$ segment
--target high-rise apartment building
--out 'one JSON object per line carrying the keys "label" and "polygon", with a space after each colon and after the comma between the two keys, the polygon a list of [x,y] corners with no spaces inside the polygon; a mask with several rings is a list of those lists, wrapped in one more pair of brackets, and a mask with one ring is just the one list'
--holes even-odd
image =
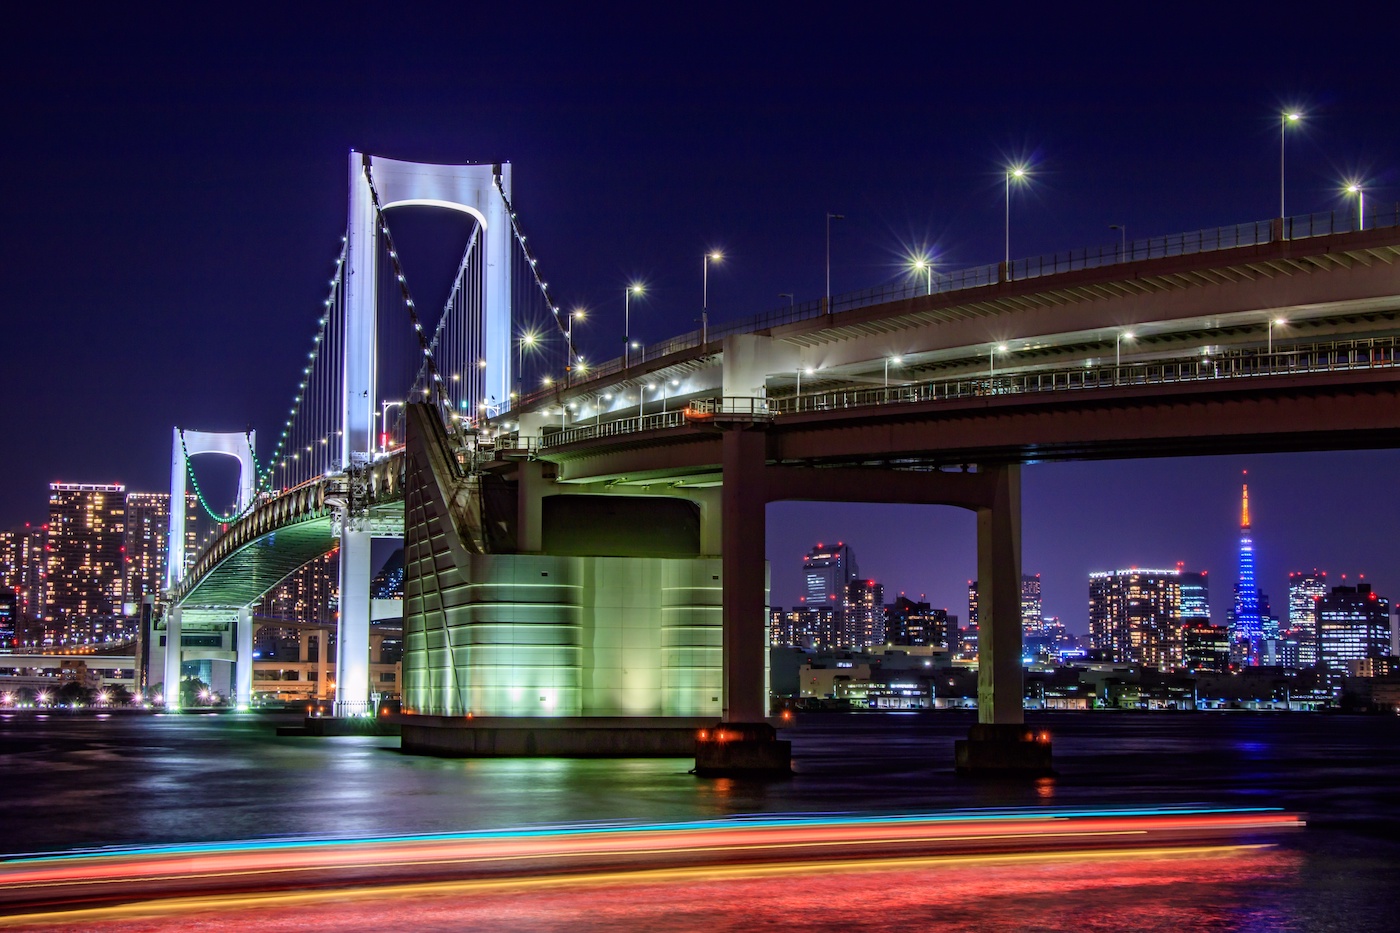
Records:
{"label": "high-rise apartment building", "polygon": [[1314,569],[1311,573],[1293,572],[1289,573],[1288,610],[1288,636],[1298,642],[1298,666],[1303,667],[1314,667],[1318,662],[1317,602],[1327,594],[1328,590],[1325,572]]}
{"label": "high-rise apartment building", "polygon": [[[1041,635],[1044,630],[1043,612],[1041,597],[1041,574],[1021,575],[1021,615],[1024,635]],[[978,581],[974,580],[968,582],[968,613],[969,625],[978,625]]]}
{"label": "high-rise apartment building", "polygon": [[46,526],[34,527],[26,524],[22,529],[0,532],[0,587],[14,592],[17,603],[17,637],[23,639],[28,637],[27,631],[30,624],[42,618],[44,609],[44,592],[43,585],[45,577],[44,554]]}
{"label": "high-rise apartment building", "polygon": [[886,641],[893,645],[916,646],[936,646],[952,650],[956,649],[956,638],[951,635],[957,624],[956,616],[950,618],[946,609],[934,609],[928,602],[911,600],[902,595],[886,607]]}
{"label": "high-rise apartment building", "polygon": [[1320,661],[1333,676],[1348,673],[1349,662],[1383,658],[1391,656],[1390,611],[1388,600],[1377,595],[1368,583],[1359,583],[1355,586],[1335,586],[1315,603]]}
{"label": "high-rise apartment building", "polygon": [[1107,649],[1115,661],[1141,664],[1166,669],[1178,667],[1182,662],[1182,648],[1180,636],[1180,582],[1177,570],[1134,569],[1090,573],[1090,633],[1092,648]]}
{"label": "high-rise apartment building", "polygon": [[[135,614],[144,597],[153,596],[159,600],[164,589],[169,549],[170,497],[169,493],[150,493],[128,492],[126,496],[124,600],[128,614]],[[195,558],[196,527],[195,514],[197,499],[192,495],[186,495],[185,560],[188,566]]]}
{"label": "high-rise apartment building", "polygon": [[76,621],[121,615],[124,590],[125,486],[119,485],[51,483],[50,487],[48,524],[45,559],[45,622],[72,626]]}
{"label": "high-rise apartment building", "polygon": [[886,640],[884,596],[883,585],[873,580],[857,579],[848,584],[845,611],[845,635],[837,646],[855,648],[884,644]]}

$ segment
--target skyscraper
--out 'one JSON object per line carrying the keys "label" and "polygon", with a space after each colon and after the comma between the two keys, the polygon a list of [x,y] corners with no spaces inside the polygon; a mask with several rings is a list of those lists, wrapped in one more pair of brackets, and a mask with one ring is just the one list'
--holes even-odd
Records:
{"label": "skyscraper", "polygon": [[1239,550],[1239,574],[1235,589],[1234,607],[1230,619],[1230,636],[1236,660],[1243,664],[1255,665],[1259,664],[1260,652],[1263,635],[1263,624],[1259,604],[1259,594],[1255,578],[1254,559],[1248,496],[1247,482],[1242,490],[1241,532]]}
{"label": "skyscraper", "polygon": [[[1041,574],[1021,575],[1021,612],[1024,635],[1039,635],[1043,633],[1044,627],[1041,593]],[[970,626],[978,624],[978,581],[974,580],[968,582],[968,618]]]}
{"label": "skyscraper", "polygon": [[819,543],[803,557],[803,571],[806,592],[801,602],[810,609],[830,608],[833,612],[833,631],[830,639],[823,639],[829,644],[843,645],[842,636],[846,631],[845,609],[848,585],[860,576],[851,547],[841,542],[831,548]]}
{"label": "skyscraper", "polygon": [[1195,572],[1185,571],[1183,563],[1178,562],[1177,569],[1181,592],[1180,617],[1183,623],[1190,621],[1202,621],[1209,623],[1211,619],[1209,600],[1208,571]]}
{"label": "skyscraper", "polygon": [[46,553],[45,622],[64,626],[120,615],[124,591],[125,486],[120,485],[51,483]]}
{"label": "skyscraper", "polygon": [[44,549],[47,530],[45,526],[33,527],[27,524],[22,529],[0,532],[0,588],[7,588],[17,595],[16,637],[22,639],[29,638],[28,629],[30,624],[42,618],[44,609],[44,596],[43,583],[45,578]]}
{"label": "skyscraper", "polygon": [[1288,599],[1289,637],[1296,639],[1298,646],[1298,663],[1300,667],[1314,667],[1318,662],[1318,638],[1316,608],[1317,601],[1327,594],[1328,590],[1325,572],[1314,569],[1311,573],[1293,572],[1289,573],[1289,594]]}
{"label": "skyscraper", "polygon": [[1360,583],[1355,586],[1336,586],[1316,602],[1316,615],[1319,638],[1320,661],[1333,676],[1349,673],[1349,662],[1388,657],[1391,652],[1389,616],[1389,602],[1372,591],[1370,584]]}
{"label": "skyscraper", "polygon": [[838,646],[854,648],[885,644],[886,636],[883,585],[873,580],[858,579],[848,583],[846,605],[846,637]]}
{"label": "skyscraper", "polygon": [[[170,519],[170,493],[149,493],[129,492],[126,497],[125,539],[124,544],[125,570],[124,601],[130,614],[134,614],[145,595],[160,597],[164,588],[167,562]],[[185,563],[193,563],[196,532],[195,510],[197,498],[191,494],[186,497]]]}
{"label": "skyscraper", "polygon": [[1182,662],[1182,644],[1180,634],[1180,584],[1177,570],[1133,569],[1090,573],[1090,632],[1092,648],[1109,650],[1115,661],[1138,663],[1163,669],[1179,667]]}

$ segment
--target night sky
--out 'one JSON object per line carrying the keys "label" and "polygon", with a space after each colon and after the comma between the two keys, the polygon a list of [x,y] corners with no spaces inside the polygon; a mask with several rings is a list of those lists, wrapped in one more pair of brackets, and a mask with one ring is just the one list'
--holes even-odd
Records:
{"label": "night sky", "polygon": [[[1290,17],[1280,4],[1187,6],[1002,5],[959,13],[939,5],[849,5],[839,14],[808,4],[767,13],[755,5],[608,5],[608,14],[581,16],[582,5],[339,5],[235,6],[213,15],[196,5],[26,8],[6,21],[3,265],[4,395],[9,450],[0,497],[0,528],[45,520],[47,482],[122,482],[139,491],[168,489],[171,429],[261,430],[267,450],[308,346],[345,224],[348,149],[414,161],[512,161],[519,216],[560,303],[593,311],[575,335],[591,359],[616,355],[625,283],[644,279],[649,294],[634,306],[634,334],[648,342],[691,329],[699,313],[702,253],[720,247],[727,259],[710,271],[710,316],[718,322],[822,295],[825,212],[845,214],[832,230],[832,289],[837,293],[903,279],[907,254],[931,249],[946,269],[998,261],[1002,253],[1004,164],[1029,161],[1033,181],[1012,197],[1013,256],[1116,243],[1118,223],[1134,238],[1268,219],[1278,212],[1279,111],[1296,107],[1307,117],[1287,138],[1288,213],[1346,209],[1342,180],[1363,179],[1370,207],[1400,201],[1400,100],[1395,93],[1393,4],[1360,4]],[[1024,473],[1025,571],[1043,573],[1046,611],[1084,631],[1089,570],[1175,565],[1211,571],[1215,619],[1222,622],[1235,569],[1240,471],[1249,468],[1261,586],[1283,610],[1289,569],[1366,574],[1383,594],[1400,598],[1395,451],[1028,466]],[[850,541],[865,574],[966,616],[965,584],[975,569],[973,519],[952,509],[782,505],[769,508],[774,604],[795,602],[801,554],[816,541]],[[459,219],[404,213],[390,217],[420,306],[440,305],[467,234]]]}

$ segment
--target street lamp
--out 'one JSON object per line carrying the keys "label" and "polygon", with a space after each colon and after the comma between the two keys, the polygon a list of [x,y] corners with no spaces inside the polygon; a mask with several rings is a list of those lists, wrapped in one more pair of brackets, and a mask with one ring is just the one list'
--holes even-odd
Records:
{"label": "street lamp", "polygon": [[1115,384],[1117,383],[1119,375],[1118,371],[1121,364],[1121,342],[1125,339],[1132,341],[1136,339],[1134,333],[1130,331],[1125,331],[1116,335],[1115,342]]}
{"label": "street lamp", "polygon": [[718,262],[723,259],[723,255],[719,250],[704,253],[702,268],[702,345],[708,344],[708,314],[707,310],[708,268],[711,261]]}
{"label": "street lamp", "polygon": [[538,335],[534,330],[521,331],[518,340],[518,369],[516,382],[517,386],[517,398],[523,396],[523,381],[524,369],[523,360],[525,349],[529,346],[533,351],[538,339]]}
{"label": "street lamp", "polygon": [[633,283],[624,290],[624,306],[625,310],[624,333],[624,368],[630,365],[630,351],[631,347],[630,330],[630,297],[635,294],[640,296],[645,291],[641,283]]}
{"label": "street lamp", "polygon": [[[803,368],[799,367],[796,373],[796,396],[800,401],[801,387],[801,378],[804,372]],[[811,367],[807,367],[805,371],[807,375],[811,375],[815,372]]]}
{"label": "street lamp", "polygon": [[1126,249],[1126,225],[1120,224],[1111,224],[1108,229],[1120,231],[1120,262],[1126,260],[1127,256]]}
{"label": "street lamp", "polygon": [[584,309],[573,309],[568,316],[568,323],[566,336],[567,348],[566,370],[565,374],[566,380],[566,385],[571,384],[571,376],[575,361],[574,345],[572,339],[572,326],[575,319],[584,320],[586,316]]}
{"label": "street lamp", "polygon": [[1004,343],[995,345],[989,352],[989,376],[994,377],[995,371],[995,357],[996,353],[1004,353],[1008,350],[1008,346]]}
{"label": "street lamp", "polygon": [[1285,175],[1284,166],[1286,130],[1290,123],[1297,123],[1302,117],[1301,113],[1294,111],[1289,111],[1281,114],[1280,147],[1280,218],[1286,217],[1285,208],[1285,190],[1284,181]]}
{"label": "street lamp", "polygon": [[1015,165],[1007,168],[1005,175],[1006,210],[1005,233],[1005,261],[1007,265],[1009,274],[1009,261],[1010,257],[1009,244],[1010,185],[1013,178],[1020,182],[1027,178],[1027,168],[1022,165]]}
{"label": "street lamp", "polygon": [[1357,195],[1358,201],[1358,230],[1364,230],[1364,191],[1362,185],[1358,182],[1350,182],[1345,189],[1347,193]]}
{"label": "street lamp", "polygon": [[1275,326],[1282,326],[1287,324],[1287,319],[1281,318],[1273,318],[1268,321],[1268,339],[1267,343],[1268,349],[1268,353],[1272,355],[1272,331]]}
{"label": "street lamp", "polygon": [[387,448],[389,429],[387,418],[388,410],[395,407],[402,407],[405,403],[401,401],[386,401],[381,402],[381,452],[384,452]]}
{"label": "street lamp", "polygon": [[844,215],[826,212],[826,294],[823,312],[829,314],[831,310],[830,259],[831,254],[830,241],[831,220],[845,220]]}
{"label": "street lamp", "polygon": [[932,295],[932,279],[933,263],[931,259],[926,257],[919,257],[914,259],[911,265],[916,272],[920,271],[924,273],[926,277],[927,289],[927,295]]}
{"label": "street lamp", "polygon": [[884,387],[887,393],[889,385],[888,374],[889,376],[889,367],[891,363],[898,365],[902,362],[902,357],[898,356],[885,357],[884,364]]}

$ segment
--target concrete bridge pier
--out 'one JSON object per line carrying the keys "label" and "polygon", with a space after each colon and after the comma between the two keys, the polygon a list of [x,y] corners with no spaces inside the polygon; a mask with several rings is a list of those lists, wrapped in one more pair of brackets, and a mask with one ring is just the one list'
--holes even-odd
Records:
{"label": "concrete bridge pier", "polygon": [[1051,746],[1048,734],[1038,734],[1024,725],[1022,652],[1020,464],[986,467],[991,476],[991,501],[977,509],[977,535],[979,591],[978,723],[972,727],[968,738],[955,743],[955,769],[966,774],[1051,774]]}
{"label": "concrete bridge pier", "polygon": [[247,710],[252,703],[253,685],[253,635],[252,606],[247,606],[238,610],[237,614],[235,636],[235,646],[234,689],[236,709]]}
{"label": "concrete bridge pier", "polygon": [[[371,555],[372,535],[370,531],[350,528],[351,519],[347,516],[341,535],[340,558],[340,595],[336,669],[335,712],[336,717],[359,716],[369,712],[369,657],[371,601],[370,588],[372,574]],[[327,654],[323,645],[321,656]]]}
{"label": "concrete bridge pier", "polygon": [[166,638],[164,660],[163,688],[166,711],[178,711],[180,707],[180,696],[181,646],[182,610],[178,607],[172,607],[167,610],[166,619]]}
{"label": "concrete bridge pier", "polygon": [[696,774],[703,776],[790,774],[791,742],[777,740],[775,729],[767,722],[768,704],[766,608],[766,483],[767,435],[760,424],[740,421],[724,428],[722,454],[723,483],[721,492],[722,590],[723,723],[701,733],[696,746]]}

